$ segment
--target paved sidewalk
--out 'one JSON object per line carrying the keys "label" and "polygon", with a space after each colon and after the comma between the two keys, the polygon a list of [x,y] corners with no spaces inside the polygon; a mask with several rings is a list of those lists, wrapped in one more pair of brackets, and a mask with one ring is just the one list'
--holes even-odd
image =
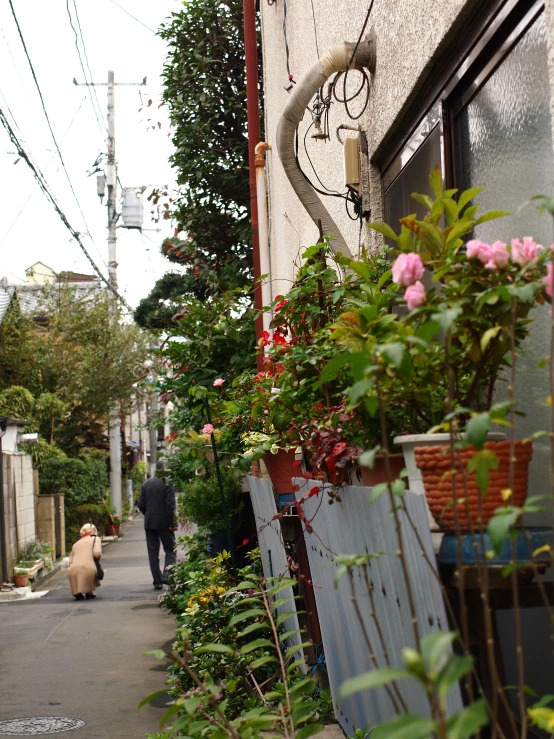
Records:
{"label": "paved sidewalk", "polygon": [[143,739],[146,732],[156,733],[169,697],[162,696],[137,712],[138,703],[148,695],[164,687],[165,665],[148,656],[143,657],[142,652],[169,646],[175,635],[174,620],[156,607],[159,592],[153,590],[147,558],[142,516],[127,526],[126,535],[105,548],[102,563],[106,573],[102,586],[97,589],[97,598],[90,601],[75,601],[70,594],[66,568],[43,585],[48,594],[36,600],[0,603],[0,721],[16,718],[50,716],[65,717],[85,721],[84,726],[64,735],[82,739]]}

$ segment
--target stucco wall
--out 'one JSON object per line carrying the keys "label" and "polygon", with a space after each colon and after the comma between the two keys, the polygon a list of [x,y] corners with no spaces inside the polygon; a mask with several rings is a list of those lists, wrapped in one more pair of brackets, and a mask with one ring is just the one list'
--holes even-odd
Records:
{"label": "stucco wall", "polygon": [[[368,109],[359,121],[367,136],[370,160],[378,152],[384,141],[402,120],[403,109],[415,95],[450,39],[459,31],[465,16],[476,0],[375,0],[369,25],[375,28],[377,39],[377,60]],[[317,230],[290,187],[274,147],[278,120],[290,94],[284,88],[287,78],[283,23],[283,3],[278,0],[272,6],[261,0],[266,139],[273,148],[268,154],[271,274],[273,295],[285,291],[294,275],[299,251],[317,240]],[[319,52],[344,41],[357,41],[363,24],[369,3],[349,0],[313,0]],[[310,0],[287,4],[287,32],[291,72],[297,80],[317,61],[314,21]],[[319,176],[328,189],[343,191],[343,152],[335,134],[338,124],[352,124],[342,105],[334,102],[331,108],[330,121],[331,142],[308,140],[309,152]],[[343,201],[325,196],[324,203],[341,230],[352,252],[357,253],[360,239],[367,241],[366,230],[347,217]],[[378,172],[372,167],[372,215],[379,218],[381,190]],[[300,129],[300,148],[303,149],[302,137],[312,118],[307,113]],[[314,179],[303,150],[300,157],[303,169]],[[358,74],[352,73],[351,83],[359,84]],[[354,111],[358,110],[356,101],[350,105]]]}

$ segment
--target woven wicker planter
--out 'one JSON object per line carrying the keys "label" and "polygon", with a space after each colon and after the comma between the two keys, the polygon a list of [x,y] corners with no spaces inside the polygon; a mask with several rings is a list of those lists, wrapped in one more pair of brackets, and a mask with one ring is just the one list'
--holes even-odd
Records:
{"label": "woven wicker planter", "polygon": [[277,454],[267,454],[262,458],[274,488],[275,493],[280,494],[289,493],[293,493],[293,485],[292,478],[298,476],[297,468],[294,466],[295,458],[295,450],[286,451],[281,448]]}
{"label": "woven wicker planter", "polygon": [[[432,515],[440,530],[446,533],[456,533],[449,445],[443,446],[423,446],[415,449],[416,463],[422,475],[427,502]],[[457,505],[457,511],[460,533],[467,533],[471,531],[468,508],[474,530],[479,527],[479,491],[474,474],[466,471],[468,462],[474,455],[476,450],[471,446],[456,453],[457,485],[456,498],[465,500]],[[493,452],[499,458],[499,466],[497,470],[491,470],[489,486],[486,496],[481,498],[481,513],[483,527],[491,519],[496,508],[506,504],[500,492],[510,487],[509,480],[510,441],[490,441],[485,444],[485,448]],[[528,482],[529,465],[532,455],[532,442],[516,441],[513,493],[509,503],[520,507],[526,499]],[[465,483],[461,472],[465,471]]]}

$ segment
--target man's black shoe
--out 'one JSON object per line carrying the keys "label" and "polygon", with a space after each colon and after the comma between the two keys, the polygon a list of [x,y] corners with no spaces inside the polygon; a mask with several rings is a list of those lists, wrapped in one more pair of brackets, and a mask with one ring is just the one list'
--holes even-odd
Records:
{"label": "man's black shoe", "polygon": [[162,590],[163,588],[163,584],[161,583],[155,583],[154,585],[154,589],[157,590]]}

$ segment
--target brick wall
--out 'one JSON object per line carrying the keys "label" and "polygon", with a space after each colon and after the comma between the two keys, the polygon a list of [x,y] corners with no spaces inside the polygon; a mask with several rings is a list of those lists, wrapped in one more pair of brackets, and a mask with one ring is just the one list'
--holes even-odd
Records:
{"label": "brick wall", "polygon": [[27,542],[36,538],[34,487],[32,461],[30,455],[14,452],[4,452],[2,456],[3,472],[3,486],[6,532],[7,558],[8,572],[11,578],[13,566],[17,558],[19,551]]}

